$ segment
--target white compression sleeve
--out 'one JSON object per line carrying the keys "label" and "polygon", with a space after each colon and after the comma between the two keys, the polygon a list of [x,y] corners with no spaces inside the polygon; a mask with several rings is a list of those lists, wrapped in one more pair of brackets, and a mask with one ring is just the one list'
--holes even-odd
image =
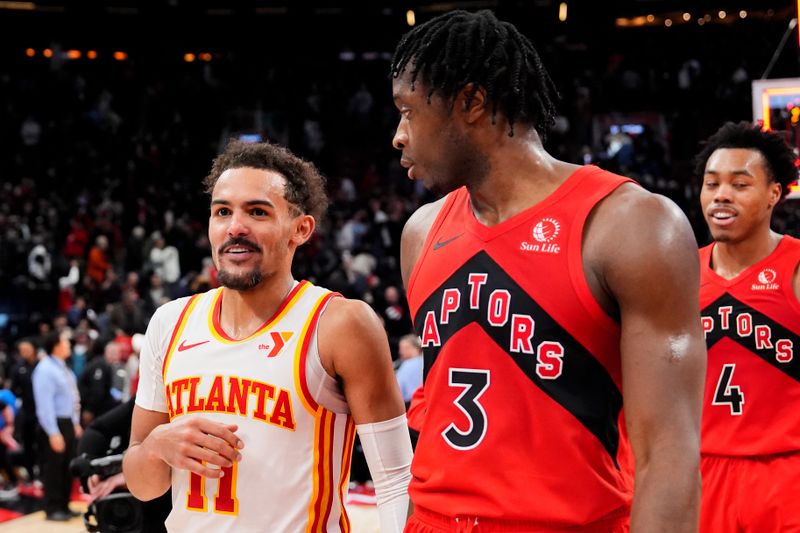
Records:
{"label": "white compression sleeve", "polygon": [[356,426],[364,453],[373,481],[376,493],[380,525],[381,533],[402,533],[406,522],[409,498],[407,489],[411,477],[410,466],[413,453],[405,414],[389,420]]}

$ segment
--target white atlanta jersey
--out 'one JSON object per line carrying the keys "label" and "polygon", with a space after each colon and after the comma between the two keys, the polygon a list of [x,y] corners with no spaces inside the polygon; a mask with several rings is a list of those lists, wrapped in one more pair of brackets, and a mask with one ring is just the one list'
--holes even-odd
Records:
{"label": "white atlanta jersey", "polygon": [[304,281],[296,284],[272,318],[250,337],[237,341],[227,336],[218,323],[224,288],[170,302],[157,310],[149,324],[141,357],[141,376],[136,402],[141,408],[168,413],[171,420],[183,417],[202,417],[223,423],[238,425],[237,435],[245,442],[241,461],[226,469],[222,479],[208,479],[181,469],[172,469],[173,509],[165,525],[172,532],[307,532],[350,531],[350,525],[343,503],[348,481],[355,427],[337,383],[323,369],[317,352],[316,331],[317,322],[333,293]]}

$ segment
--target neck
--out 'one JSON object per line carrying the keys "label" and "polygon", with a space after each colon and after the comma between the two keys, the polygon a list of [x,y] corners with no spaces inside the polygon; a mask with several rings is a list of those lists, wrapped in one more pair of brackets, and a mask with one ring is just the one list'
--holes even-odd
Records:
{"label": "neck", "polygon": [[494,226],[533,206],[547,197],[573,172],[579,167],[557,160],[545,151],[534,128],[525,130],[519,124],[515,128],[515,137],[508,137],[507,130],[498,128],[502,133],[490,139],[498,147],[490,152],[490,173],[478,186],[468,187],[472,208],[478,221],[487,226]]}
{"label": "neck", "polygon": [[238,291],[225,288],[221,305],[219,321],[224,331],[233,339],[243,339],[248,337],[266,323],[275,313],[290,291],[294,283],[291,274],[277,276],[271,276],[263,281],[256,287],[248,291]]}
{"label": "neck", "polygon": [[737,242],[716,242],[712,252],[712,268],[717,274],[726,279],[732,279],[751,266],[759,262],[770,255],[776,248],[780,242],[782,236],[772,231],[768,227],[757,235]]}

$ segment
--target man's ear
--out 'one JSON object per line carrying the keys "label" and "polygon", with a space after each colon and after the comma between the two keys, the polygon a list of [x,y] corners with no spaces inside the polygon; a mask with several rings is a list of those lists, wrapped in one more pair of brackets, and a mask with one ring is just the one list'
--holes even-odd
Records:
{"label": "man's ear", "polygon": [[316,222],[313,216],[304,214],[297,217],[293,222],[293,232],[291,236],[290,241],[294,243],[297,248],[309,240],[315,230]]}
{"label": "man's ear", "polygon": [[470,124],[474,123],[490,111],[487,107],[489,103],[485,89],[477,84],[469,83],[462,88],[457,95],[455,108],[463,113],[463,117],[466,122]]}
{"label": "man's ear", "polygon": [[770,208],[772,208],[779,203],[782,197],[783,187],[781,183],[777,182],[770,183],[770,196],[768,206]]}

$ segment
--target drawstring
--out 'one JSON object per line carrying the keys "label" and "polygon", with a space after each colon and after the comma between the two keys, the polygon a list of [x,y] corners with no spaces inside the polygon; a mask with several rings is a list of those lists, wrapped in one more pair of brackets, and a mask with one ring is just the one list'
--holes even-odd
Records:
{"label": "drawstring", "polygon": [[478,523],[478,517],[475,517],[474,520],[466,517],[463,526],[458,517],[455,518],[456,526],[456,533],[472,533],[473,529],[477,527]]}

